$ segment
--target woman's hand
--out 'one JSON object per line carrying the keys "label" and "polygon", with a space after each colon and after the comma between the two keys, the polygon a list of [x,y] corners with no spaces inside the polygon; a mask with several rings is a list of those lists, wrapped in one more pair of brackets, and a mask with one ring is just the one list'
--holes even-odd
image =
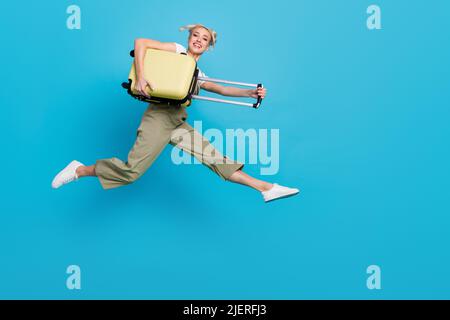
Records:
{"label": "woman's hand", "polygon": [[261,88],[254,89],[250,89],[249,92],[249,97],[255,98],[256,100],[258,97],[262,97],[260,98],[264,99],[267,91],[266,88],[260,87]]}
{"label": "woman's hand", "polygon": [[140,79],[139,77],[135,86],[136,91],[141,95],[148,97],[150,97],[148,93],[147,92],[147,85],[152,91],[156,88],[154,86],[150,84],[151,83],[144,78],[142,76]]}

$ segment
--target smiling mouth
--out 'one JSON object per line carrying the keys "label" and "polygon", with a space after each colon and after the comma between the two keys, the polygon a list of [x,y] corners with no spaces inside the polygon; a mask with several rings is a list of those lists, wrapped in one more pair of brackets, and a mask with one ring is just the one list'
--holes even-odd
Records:
{"label": "smiling mouth", "polygon": [[197,44],[194,44],[195,47],[200,48],[201,48],[201,45]]}

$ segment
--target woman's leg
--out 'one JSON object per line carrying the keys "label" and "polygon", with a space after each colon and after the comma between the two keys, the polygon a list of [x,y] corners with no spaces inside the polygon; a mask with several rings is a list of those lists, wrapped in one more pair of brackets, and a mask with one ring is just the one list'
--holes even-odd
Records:
{"label": "woman's leg", "polygon": [[183,123],[180,127],[173,132],[171,138],[171,144],[187,152],[195,157],[224,180],[230,181],[251,187],[261,192],[269,190],[272,188],[273,184],[252,177],[242,171],[244,165],[243,164],[225,157],[216,149],[212,145],[207,139],[203,137],[200,133],[187,123]]}
{"label": "woman's leg", "polygon": [[91,176],[97,176],[95,170],[95,165],[90,165],[92,166],[81,166],[76,169],[76,173],[78,177]]}
{"label": "woman's leg", "polygon": [[254,178],[247,174],[241,170],[238,170],[232,174],[229,178],[228,180],[237,183],[248,186],[262,192],[270,190],[272,188],[273,184],[265,181]]}
{"label": "woman's leg", "polygon": [[94,165],[86,166],[78,161],[72,161],[68,166],[58,173],[52,182],[52,188],[58,188],[63,185],[71,182],[81,177],[92,176],[97,176],[104,189],[109,189],[125,185],[133,182],[141,176],[147,170],[169,142],[171,133],[176,125],[171,118],[171,112],[169,108],[158,111],[156,106],[150,105],[144,114],[137,132],[137,136],[134,144],[128,155],[127,161],[125,162],[115,157],[107,159],[100,159],[96,161]]}

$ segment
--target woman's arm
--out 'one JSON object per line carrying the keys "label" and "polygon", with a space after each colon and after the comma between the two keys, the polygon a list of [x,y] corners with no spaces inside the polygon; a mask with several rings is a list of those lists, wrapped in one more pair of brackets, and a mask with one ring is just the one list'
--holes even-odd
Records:
{"label": "woman's arm", "polygon": [[210,82],[205,82],[200,86],[205,90],[219,94],[224,96],[243,97],[249,97],[258,98],[259,95],[261,98],[265,98],[266,92],[266,88],[249,89],[245,89],[220,85],[216,83]]}
{"label": "woman's arm", "polygon": [[137,78],[136,89],[139,93],[143,95],[148,96],[146,90],[147,84],[153,91],[154,87],[144,78],[144,59],[146,50],[150,48],[155,49],[176,52],[176,47],[175,43],[171,42],[164,43],[159,41],[150,39],[139,38],[135,40],[134,50],[135,54],[134,64],[135,62],[136,76]]}

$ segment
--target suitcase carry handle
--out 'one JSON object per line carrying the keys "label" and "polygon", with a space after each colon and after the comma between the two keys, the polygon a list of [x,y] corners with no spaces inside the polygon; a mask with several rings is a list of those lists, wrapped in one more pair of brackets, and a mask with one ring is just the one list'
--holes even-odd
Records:
{"label": "suitcase carry handle", "polygon": [[[230,100],[219,99],[215,98],[208,97],[195,95],[192,95],[192,98],[202,100],[232,104],[252,107],[256,109],[260,107],[262,100],[262,99],[259,95],[256,103],[248,103]],[[263,86],[261,83],[257,84],[238,82],[225,80],[206,77],[198,77],[198,80],[202,80],[206,82],[213,82],[230,84],[244,86],[259,88],[262,88]]]}

